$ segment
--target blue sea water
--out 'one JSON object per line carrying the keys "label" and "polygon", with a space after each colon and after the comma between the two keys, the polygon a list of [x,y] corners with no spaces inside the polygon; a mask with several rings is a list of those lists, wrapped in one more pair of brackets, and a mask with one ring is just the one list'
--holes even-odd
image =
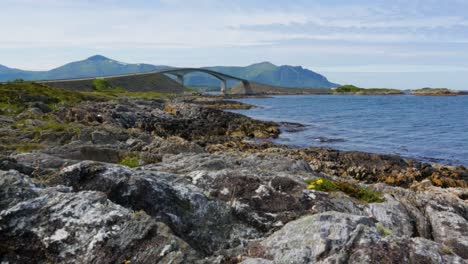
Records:
{"label": "blue sea water", "polygon": [[298,122],[306,125],[305,130],[293,133],[284,131],[275,141],[279,143],[297,146],[320,146],[343,150],[355,150],[376,153],[395,154],[424,161],[455,165],[468,165],[468,96],[445,97],[429,96],[412,96],[408,95],[396,96],[324,95],[299,95],[297,96],[275,96],[271,98],[251,98],[238,100],[242,102],[259,106],[259,108],[232,111],[262,120]]}

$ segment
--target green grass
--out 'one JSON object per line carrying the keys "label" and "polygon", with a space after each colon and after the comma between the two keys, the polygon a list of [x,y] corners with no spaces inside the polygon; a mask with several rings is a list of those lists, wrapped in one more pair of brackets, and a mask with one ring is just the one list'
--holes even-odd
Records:
{"label": "green grass", "polygon": [[377,223],[376,226],[377,230],[379,231],[382,236],[389,236],[393,234],[393,231],[385,227],[380,223]]}
{"label": "green grass", "polygon": [[12,109],[18,113],[24,110],[28,102],[42,102],[49,105],[53,110],[57,104],[62,102],[70,104],[75,104],[84,100],[98,100],[98,97],[86,94],[80,92],[57,88],[48,87],[43,85],[31,82],[11,82],[13,83],[0,84],[0,108],[7,108]]}
{"label": "green grass", "polygon": [[27,142],[29,143],[6,143],[0,144],[0,146],[8,150],[12,150],[21,153],[28,153],[34,150],[39,150],[44,149],[44,145],[43,145],[39,143]]}
{"label": "green grass", "polygon": [[140,158],[138,154],[131,154],[129,155],[124,157],[118,164],[123,165],[128,167],[133,168],[140,166]]}
{"label": "green grass", "polygon": [[403,93],[401,91],[397,89],[383,88],[370,88],[366,89],[357,87],[352,85],[344,85],[332,90],[334,94],[399,94]]}
{"label": "green grass", "polygon": [[[27,103],[40,101],[48,105],[53,109],[55,109],[58,103],[66,103],[73,105],[83,101],[96,101],[109,100],[121,97],[128,97],[148,99],[172,97],[177,95],[170,93],[146,92],[127,92],[124,88],[107,89],[103,89],[103,84],[97,90],[93,91],[81,92],[58,88],[54,88],[31,82],[11,82],[13,83],[0,84],[0,109],[9,109],[12,115],[22,112],[25,108]],[[99,79],[95,81],[105,81]]]}
{"label": "green grass", "polygon": [[335,192],[340,191],[352,197],[364,202],[369,203],[374,203],[381,202],[385,201],[381,193],[372,191],[372,190],[355,185],[342,181],[336,181],[330,180],[323,178],[313,180],[308,180],[304,181],[308,184],[308,188],[320,191],[327,192]]}

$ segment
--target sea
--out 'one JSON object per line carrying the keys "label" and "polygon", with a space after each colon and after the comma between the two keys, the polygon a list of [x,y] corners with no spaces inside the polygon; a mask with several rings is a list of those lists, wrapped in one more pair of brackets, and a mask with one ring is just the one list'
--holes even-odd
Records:
{"label": "sea", "polygon": [[231,110],[259,120],[294,122],[301,123],[306,126],[298,131],[283,129],[279,138],[272,141],[277,143],[302,147],[314,146],[345,150],[360,151],[385,154],[393,154],[426,162],[450,165],[461,165],[468,166],[468,96],[423,96],[401,95],[384,96],[356,95],[287,95],[268,98],[246,98],[237,101],[254,105],[259,107],[247,110]]}

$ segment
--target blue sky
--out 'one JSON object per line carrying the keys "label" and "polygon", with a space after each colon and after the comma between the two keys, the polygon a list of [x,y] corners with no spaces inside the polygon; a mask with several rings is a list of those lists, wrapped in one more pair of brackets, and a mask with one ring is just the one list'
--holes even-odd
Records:
{"label": "blue sky", "polygon": [[0,64],[17,68],[36,70],[49,69],[71,61],[83,59],[95,54],[100,54],[125,62],[140,62],[178,66],[247,65],[262,61],[270,61],[276,64],[301,65],[325,75],[333,82],[354,84],[366,87],[392,87],[404,89],[430,86],[468,89],[468,0],[314,0],[279,1],[269,0],[200,0],[196,1],[168,0],[151,1],[79,0],[0,0]]}

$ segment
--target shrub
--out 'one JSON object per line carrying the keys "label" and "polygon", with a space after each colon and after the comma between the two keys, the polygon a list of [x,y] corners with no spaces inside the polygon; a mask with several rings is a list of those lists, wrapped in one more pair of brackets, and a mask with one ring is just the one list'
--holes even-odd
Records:
{"label": "shrub", "polygon": [[92,85],[93,89],[97,91],[107,91],[112,89],[112,85],[107,80],[103,79],[95,79],[94,81],[93,79]]}

